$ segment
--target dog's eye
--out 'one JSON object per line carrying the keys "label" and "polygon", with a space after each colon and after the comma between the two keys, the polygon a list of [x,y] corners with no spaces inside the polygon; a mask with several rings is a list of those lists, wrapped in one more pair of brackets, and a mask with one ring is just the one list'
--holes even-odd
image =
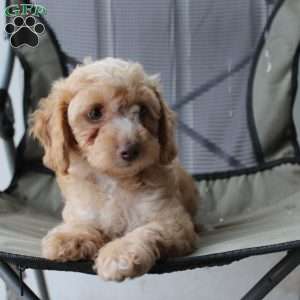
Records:
{"label": "dog's eye", "polygon": [[87,116],[90,121],[95,122],[100,120],[102,116],[102,107],[98,105],[96,106],[95,106],[88,112]]}
{"label": "dog's eye", "polygon": [[141,105],[140,108],[139,115],[142,120],[146,115],[147,115],[148,111],[147,107],[145,105]]}

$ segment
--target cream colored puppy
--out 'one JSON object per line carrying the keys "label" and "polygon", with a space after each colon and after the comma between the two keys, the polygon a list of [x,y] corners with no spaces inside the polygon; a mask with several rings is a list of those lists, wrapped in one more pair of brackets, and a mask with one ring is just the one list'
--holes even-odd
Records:
{"label": "cream colored puppy", "polygon": [[44,163],[56,173],[57,180],[65,200],[65,206],[63,212],[63,223],[49,232],[42,242],[43,255],[50,260],[65,261],[87,259],[95,259],[95,269],[100,276],[107,280],[121,280],[141,275],[150,270],[158,258],[185,255],[191,253],[197,237],[192,220],[198,201],[198,192],[191,177],[183,170],[176,159],[176,148],[174,138],[174,115],[163,100],[157,78],[147,75],[140,64],[128,62],[118,59],[109,58],[89,64],[77,67],[68,78],[56,82],[47,98],[41,100],[39,109],[33,114],[32,132],[42,144],[45,150]]}

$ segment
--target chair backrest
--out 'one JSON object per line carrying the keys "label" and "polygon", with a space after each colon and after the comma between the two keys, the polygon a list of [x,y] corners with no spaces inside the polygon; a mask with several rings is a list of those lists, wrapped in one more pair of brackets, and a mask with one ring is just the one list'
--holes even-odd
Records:
{"label": "chair backrest", "polygon": [[[84,2],[69,0],[60,3],[44,0],[39,2],[47,8],[46,18],[54,30],[64,50],[79,60],[89,55],[94,59],[110,56],[121,57],[142,62],[149,73],[160,73],[166,98],[179,114],[179,125],[178,142],[181,148],[181,159],[191,172],[202,174],[238,170],[287,157],[296,157],[298,150],[292,118],[292,107],[295,96],[297,79],[295,75],[298,55],[298,1],[292,0],[280,1],[273,10],[274,1],[256,0],[242,3],[237,0],[230,0],[217,3],[210,1],[152,1],[148,4],[142,3],[137,4],[127,0],[113,1],[108,5],[106,1],[98,1],[88,5]],[[26,58],[26,65],[33,69],[29,87],[31,91],[30,102],[34,106],[40,97],[45,96],[53,80],[63,75],[57,43],[49,43],[48,33],[37,48],[22,48],[16,52]]]}

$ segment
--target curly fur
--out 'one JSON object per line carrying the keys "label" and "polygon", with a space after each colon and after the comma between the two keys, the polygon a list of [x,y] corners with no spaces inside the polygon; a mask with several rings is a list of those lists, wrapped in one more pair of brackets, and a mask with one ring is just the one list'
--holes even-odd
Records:
{"label": "curly fur", "polygon": [[[42,242],[43,255],[50,259],[61,261],[85,259],[94,259],[96,272],[104,279],[119,281],[141,275],[150,270],[158,258],[183,255],[192,253],[197,237],[192,219],[196,211],[199,198],[197,189],[192,179],[183,169],[176,158],[176,148],[174,136],[175,116],[163,99],[157,76],[148,76],[140,64],[111,58],[77,67],[69,77],[55,83],[49,96],[41,101],[40,106],[32,117],[32,133],[41,143],[45,149],[44,164],[54,170],[65,201],[63,213],[63,223],[49,232]],[[129,144],[139,145],[138,157],[130,161],[124,160],[120,154]],[[88,113],[95,105],[101,108],[101,119],[94,121],[88,120]]]}

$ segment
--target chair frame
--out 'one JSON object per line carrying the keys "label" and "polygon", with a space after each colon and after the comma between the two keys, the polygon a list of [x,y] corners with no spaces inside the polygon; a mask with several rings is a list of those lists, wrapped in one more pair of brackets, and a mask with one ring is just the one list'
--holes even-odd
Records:
{"label": "chair frame", "polygon": [[[259,255],[277,252],[287,251],[287,255],[271,268],[242,298],[242,300],[257,300],[262,299],[297,267],[300,265],[300,241],[288,243],[234,251],[213,255],[209,255],[201,257],[183,259],[179,258],[169,262],[159,263],[148,273],[153,273],[158,274],[180,270],[184,270],[219,265],[223,265],[255,255]],[[78,272],[93,274],[91,262],[65,263],[55,263],[42,259],[26,257],[19,255],[0,254],[0,276],[3,280],[8,288],[21,295],[26,300],[48,300],[50,299],[43,270],[59,270],[80,271]],[[9,51],[4,73],[6,77],[4,79],[5,84],[0,89],[0,108],[5,106],[5,104],[9,99],[7,91],[12,71],[14,56],[11,50]],[[41,298],[36,295],[28,285],[23,282],[23,272],[29,268],[34,270]],[[6,118],[4,109],[0,109],[0,121]],[[4,136],[8,142],[12,144],[12,136]],[[0,123],[0,134],[6,131]],[[16,266],[19,274],[15,271],[14,266]]]}
{"label": "chair frame", "polygon": [[[258,300],[262,299],[282,281],[296,268],[300,265],[300,247],[289,251],[288,251],[285,257],[276,264],[240,299],[243,300]],[[25,268],[19,265],[18,264],[19,276],[14,270],[5,260],[1,259],[0,262],[0,275],[7,287],[15,291],[15,293],[19,293],[26,300],[50,300],[49,295],[43,271],[39,269],[34,269],[41,298],[36,295],[27,284],[24,283],[22,278]],[[154,268],[150,273],[163,273],[165,272],[160,272]]]}

